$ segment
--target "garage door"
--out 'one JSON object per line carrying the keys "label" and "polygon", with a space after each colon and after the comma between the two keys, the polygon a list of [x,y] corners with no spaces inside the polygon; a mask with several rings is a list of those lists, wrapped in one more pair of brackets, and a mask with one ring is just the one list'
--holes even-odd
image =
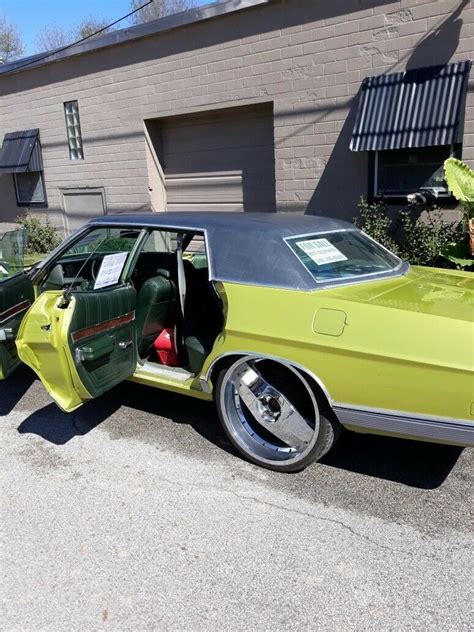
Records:
{"label": "garage door", "polygon": [[161,119],[161,159],[165,176],[168,211],[201,209],[212,210],[274,212],[276,208],[275,197],[275,169],[273,123],[273,111],[271,105],[234,108],[197,115]]}

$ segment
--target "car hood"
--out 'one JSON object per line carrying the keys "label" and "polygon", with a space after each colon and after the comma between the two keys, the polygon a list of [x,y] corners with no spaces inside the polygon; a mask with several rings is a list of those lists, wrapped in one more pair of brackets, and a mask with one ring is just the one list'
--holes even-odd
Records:
{"label": "car hood", "polygon": [[412,266],[406,274],[400,277],[386,280],[361,283],[332,290],[331,294],[336,297],[348,300],[400,310],[419,313],[470,322],[474,322],[474,277],[473,273],[433,268]]}

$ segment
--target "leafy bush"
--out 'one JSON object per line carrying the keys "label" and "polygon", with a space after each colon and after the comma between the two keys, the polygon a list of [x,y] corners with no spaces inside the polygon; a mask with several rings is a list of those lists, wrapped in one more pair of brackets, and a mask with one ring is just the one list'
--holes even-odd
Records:
{"label": "leafy bush", "polygon": [[442,212],[438,209],[426,211],[426,219],[414,219],[411,210],[399,210],[400,236],[400,256],[414,265],[435,266],[446,267],[445,254],[446,248],[462,239],[463,229],[461,222],[448,223],[443,220]]}
{"label": "leafy bush", "polygon": [[412,207],[393,212],[393,218],[389,216],[388,208],[385,202],[370,204],[362,197],[359,206],[359,215],[354,221],[356,225],[380,243],[399,256],[414,265],[434,266],[445,267],[449,264],[444,254],[447,248],[453,244],[457,244],[463,237],[463,229],[462,222],[447,223],[443,219],[442,212],[438,209],[427,210],[423,219],[415,216]]}
{"label": "leafy bush", "polygon": [[50,224],[48,220],[44,222],[32,216],[27,213],[23,216],[17,219],[17,223],[27,231],[26,254],[47,254],[57,246],[61,241],[61,237],[56,229]]}
{"label": "leafy bush", "polygon": [[374,239],[395,254],[399,255],[400,251],[399,247],[394,238],[395,228],[395,224],[389,216],[387,206],[384,202],[368,203],[365,198],[361,197],[359,204],[359,216],[353,220],[355,224]]}

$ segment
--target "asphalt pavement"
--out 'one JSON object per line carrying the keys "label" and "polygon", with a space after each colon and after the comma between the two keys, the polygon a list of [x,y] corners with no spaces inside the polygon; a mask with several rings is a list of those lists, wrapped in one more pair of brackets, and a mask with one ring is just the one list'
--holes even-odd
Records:
{"label": "asphalt pavement", "polygon": [[1,631],[170,630],[473,630],[473,451],[457,448],[346,433],[325,460],[298,474],[282,475],[250,465],[237,456],[220,430],[213,405],[128,383],[71,415],[62,414],[28,370],[24,369],[0,384],[1,478]]}

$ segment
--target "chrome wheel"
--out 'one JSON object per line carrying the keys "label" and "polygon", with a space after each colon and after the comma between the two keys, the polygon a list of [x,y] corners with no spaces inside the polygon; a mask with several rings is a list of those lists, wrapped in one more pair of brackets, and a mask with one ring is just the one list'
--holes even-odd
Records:
{"label": "chrome wheel", "polygon": [[291,463],[291,468],[307,459],[314,450],[320,431],[320,417],[317,402],[313,391],[304,377],[290,366],[262,358],[245,357],[240,359],[231,366],[223,376],[219,386],[218,400],[220,416],[227,433],[236,447],[254,462],[279,469]]}

